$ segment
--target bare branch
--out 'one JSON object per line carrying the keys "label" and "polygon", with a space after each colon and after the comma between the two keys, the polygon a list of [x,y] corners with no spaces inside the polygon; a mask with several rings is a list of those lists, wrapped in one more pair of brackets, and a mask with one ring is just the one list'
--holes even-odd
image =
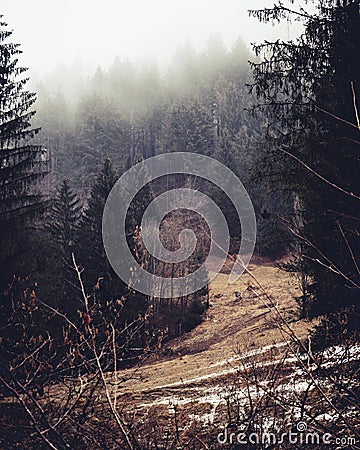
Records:
{"label": "bare branch", "polygon": [[334,183],[333,183],[321,175],[316,171],[310,167],[304,162],[296,156],[284,149],[280,148],[279,150],[284,153],[286,154],[295,160],[303,166],[314,175],[335,189],[353,198],[360,200],[360,196],[344,189]]}
{"label": "bare branch", "polygon": [[359,113],[357,105],[356,93],[355,89],[354,82],[351,82],[352,91],[353,95],[353,101],[354,107],[357,123],[357,127],[360,131],[360,120]]}
{"label": "bare branch", "polygon": [[[126,430],[125,425],[122,421],[118,413],[115,408],[112,400],[110,391],[101,363],[101,359],[97,351],[94,332],[90,324],[88,324],[88,329],[90,333],[92,340],[92,350],[94,354],[96,362],[103,384],[105,391],[106,396],[111,412],[122,433],[127,445],[130,450],[135,449]],[[74,254],[72,254],[73,261],[75,270],[77,274],[87,313],[89,312],[88,305],[88,299],[82,279],[81,275],[81,271],[78,266],[76,262]]]}
{"label": "bare branch", "polygon": [[338,226],[342,235],[347,246],[353,262],[358,273],[359,274],[360,274],[360,270],[354,254],[352,249],[347,238],[343,229],[339,221],[337,221]]}

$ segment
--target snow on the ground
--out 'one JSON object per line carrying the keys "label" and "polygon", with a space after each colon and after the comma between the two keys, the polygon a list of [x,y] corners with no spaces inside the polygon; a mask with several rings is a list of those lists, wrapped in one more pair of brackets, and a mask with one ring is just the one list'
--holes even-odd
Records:
{"label": "snow on the ground", "polygon": [[[290,374],[284,374],[281,379],[281,383],[274,388],[270,379],[259,382],[257,386],[251,386],[244,388],[217,384],[212,387],[197,385],[206,380],[218,378],[252,367],[252,362],[244,364],[240,367],[232,366],[237,360],[261,354],[273,349],[283,347],[289,344],[285,342],[274,346],[267,346],[257,351],[253,350],[241,356],[213,364],[211,368],[220,367],[229,364],[231,368],[178,382],[156,387],[155,389],[175,388],[180,386],[184,387],[183,393],[163,396],[153,401],[139,404],[140,409],[158,405],[166,405],[170,412],[174,411],[174,407],[194,403],[211,405],[210,412],[203,414],[193,414],[189,415],[190,420],[194,420],[209,424],[214,422],[217,408],[220,404],[224,404],[231,398],[236,398],[237,403],[245,406],[250,396],[252,400],[260,398],[268,393],[271,388],[274,394],[290,399],[300,393],[314,389],[316,385],[323,387],[331,382],[327,380],[319,380],[309,374],[313,373],[318,368],[318,364],[306,364],[308,355],[295,355],[280,359],[273,358],[267,361],[257,363],[260,369],[267,366],[282,363],[284,367],[302,361],[301,367],[295,364],[294,371]],[[347,350],[340,346],[329,348],[322,355],[324,361],[321,366],[325,368],[336,366],[342,361],[348,362],[358,359],[360,355],[360,345],[358,344]],[[331,421],[337,413],[329,411],[318,416],[318,420]],[[303,413],[300,408],[294,405],[288,412],[293,417],[301,418]],[[275,426],[271,420],[271,424],[264,424],[264,428]]]}
{"label": "snow on the ground", "polygon": [[[197,383],[211,379],[228,375],[232,373],[236,373],[237,371],[251,367],[253,363],[242,364],[241,367],[237,366],[232,366],[233,363],[239,362],[245,359],[253,356],[257,356],[265,353],[270,350],[280,348],[289,345],[286,341],[281,343],[267,346],[257,350],[252,350],[241,355],[218,362],[210,365],[209,367],[212,368],[219,367],[227,365],[232,367],[221,371],[213,372],[208,374],[200,376],[163,385],[159,385],[152,388],[155,390],[164,389]],[[260,367],[265,367],[265,366],[280,362],[280,360],[276,361],[271,361],[262,363]],[[297,359],[297,357],[290,358],[286,358],[286,362],[295,362]]]}

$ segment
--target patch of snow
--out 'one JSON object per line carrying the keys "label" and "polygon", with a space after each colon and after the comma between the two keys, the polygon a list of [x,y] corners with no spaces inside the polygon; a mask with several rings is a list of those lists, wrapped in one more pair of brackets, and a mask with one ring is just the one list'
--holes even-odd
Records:
{"label": "patch of snow", "polygon": [[[190,421],[198,421],[206,425],[214,423],[218,406],[227,402],[234,403],[240,410],[248,405],[250,398],[254,401],[259,400],[270,391],[271,395],[286,401],[287,407],[286,416],[292,424],[294,420],[303,420],[306,413],[298,403],[299,393],[315,389],[316,385],[322,388],[332,388],[331,381],[326,378],[318,378],[315,371],[319,367],[315,364],[310,364],[300,368],[297,364],[301,359],[305,365],[309,355],[294,354],[286,358],[272,358],[267,361],[257,363],[247,362],[240,367],[232,367],[197,377],[157,387],[156,389],[169,388],[183,386],[187,389],[181,396],[169,395],[148,403],[143,403],[138,406],[147,408],[156,405],[167,405],[170,412],[174,407],[191,403],[201,404],[208,403],[211,407],[210,413],[189,415]],[[189,385],[216,378],[251,368],[255,363],[260,368],[282,363],[284,367],[295,366],[291,374],[281,374],[280,384],[274,388],[272,379],[267,379],[247,388],[230,385],[200,386],[189,386]],[[340,346],[330,348],[321,354],[315,355],[315,358],[322,356],[323,362],[320,367],[331,367],[344,361],[350,361],[358,359],[360,355],[360,345],[355,345],[350,349],[345,349]],[[239,359],[266,352],[275,346],[266,346],[259,350],[253,350],[238,358],[233,358],[213,364],[212,368],[232,363]],[[336,411],[323,411],[317,417],[318,421],[334,422],[338,416]],[[272,417],[263,417],[262,427],[264,431],[276,428],[276,420]],[[349,417],[356,416],[359,410],[349,408],[343,415]],[[288,344],[284,342],[275,347],[282,347]],[[313,377],[309,376],[310,372],[314,373]]]}
{"label": "patch of snow", "polygon": [[255,349],[247,352],[241,355],[224,360],[214,363],[210,364],[209,368],[210,367],[215,367],[227,365],[239,360],[253,356],[255,356],[263,354],[270,350],[284,347],[285,346],[289,344],[286,342],[282,342],[280,343],[274,344],[262,347],[261,349]]}

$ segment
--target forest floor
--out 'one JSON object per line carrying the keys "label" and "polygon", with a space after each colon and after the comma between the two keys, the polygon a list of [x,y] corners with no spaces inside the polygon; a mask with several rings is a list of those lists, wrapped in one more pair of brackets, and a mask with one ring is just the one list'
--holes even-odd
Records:
{"label": "forest floor", "polygon": [[[260,357],[265,362],[275,350],[279,355],[286,352],[289,339],[287,332],[289,326],[300,340],[305,341],[310,329],[314,324],[298,319],[298,307],[294,298],[300,295],[297,279],[279,268],[269,261],[255,259],[250,264],[247,272],[234,284],[228,284],[228,268],[218,275],[210,285],[210,307],[205,314],[205,320],[193,330],[170,342],[159,355],[154,355],[137,368],[123,371],[118,374],[114,384],[118,386],[118,396],[129,403],[143,407],[175,401],[186,401],[198,394],[199,390],[212,388],[218,390],[227,385],[228,376],[235,372],[244,361]],[[279,327],[280,323],[284,324],[284,320],[289,325]]]}
{"label": "forest floor", "polygon": [[[48,394],[40,400],[55,418],[62,408],[68,408],[64,418],[73,409],[80,421],[80,426],[94,437],[108,441],[106,448],[125,448],[121,443],[124,431],[119,432],[118,423],[125,425],[139,445],[135,448],[192,449],[209,449],[222,448],[218,444],[219,433],[227,423],[235,427],[252,422],[261,432],[274,431],[279,433],[305,424],[319,433],[330,430],[332,436],[353,439],[358,427],[358,410],[355,405],[357,363],[360,357],[360,345],[356,344],[346,350],[340,345],[326,349],[319,358],[302,351],[300,343],[309,346],[309,332],[316,323],[299,319],[299,310],[295,298],[301,294],[297,277],[283,271],[270,261],[253,258],[247,272],[233,284],[229,284],[230,263],[210,284],[210,306],[205,313],[204,321],[190,332],[167,343],[157,352],[147,357],[136,367],[104,374],[105,391],[102,384],[96,386],[86,377],[81,377],[72,383],[49,387]],[[89,418],[84,422],[82,414],[89,408]],[[63,432],[73,438],[72,431],[65,428]],[[98,443],[86,448],[105,448]],[[308,449],[316,449],[325,447],[313,446]],[[360,448],[349,446],[342,448]]]}

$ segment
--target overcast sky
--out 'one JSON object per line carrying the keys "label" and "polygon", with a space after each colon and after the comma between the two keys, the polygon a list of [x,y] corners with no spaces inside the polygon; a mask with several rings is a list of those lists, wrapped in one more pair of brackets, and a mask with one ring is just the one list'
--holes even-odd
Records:
{"label": "overcast sky", "polygon": [[60,61],[70,66],[74,60],[79,58],[91,69],[98,64],[106,68],[112,63],[116,55],[134,61],[155,59],[161,65],[173,55],[178,45],[188,40],[197,49],[202,49],[210,35],[219,32],[229,48],[239,35],[247,43],[280,37],[287,39],[292,33],[291,26],[274,27],[260,24],[254,19],[248,17],[247,9],[273,5],[273,0],[108,0],[1,0],[0,12],[10,28],[14,30],[13,41],[19,42],[24,53],[21,62],[30,68],[33,73],[37,73],[41,76],[52,71]]}

